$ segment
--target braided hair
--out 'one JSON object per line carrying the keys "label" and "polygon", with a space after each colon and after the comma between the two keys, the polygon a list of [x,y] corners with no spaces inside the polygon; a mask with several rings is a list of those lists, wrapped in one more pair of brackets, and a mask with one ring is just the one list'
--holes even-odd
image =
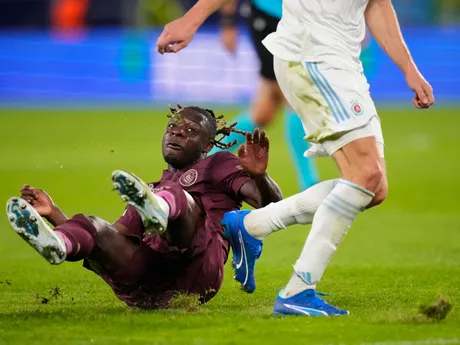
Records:
{"label": "braided hair", "polygon": [[235,128],[237,122],[227,125],[223,115],[216,116],[212,109],[207,109],[196,106],[190,106],[184,107],[177,103],[177,108],[170,107],[170,113],[166,115],[168,118],[172,118],[180,112],[184,110],[189,110],[197,112],[207,118],[210,125],[210,135],[212,139],[211,141],[213,145],[221,149],[227,149],[232,147],[237,144],[237,140],[227,143],[222,142],[225,138],[231,134],[232,132],[241,134],[245,136],[247,132],[242,131]]}

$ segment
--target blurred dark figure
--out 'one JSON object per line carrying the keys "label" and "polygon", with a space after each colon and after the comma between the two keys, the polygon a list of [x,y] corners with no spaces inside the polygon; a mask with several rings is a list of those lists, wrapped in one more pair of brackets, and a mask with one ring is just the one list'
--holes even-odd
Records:
{"label": "blurred dark figure", "polygon": [[0,0],[0,29],[20,29],[18,28],[30,29],[48,27],[51,21],[50,16],[51,0]]}
{"label": "blurred dark figure", "polygon": [[134,6],[138,0],[0,0],[0,29],[32,29],[53,27],[59,29],[78,29],[84,27],[111,27],[130,26],[132,22],[131,18],[134,12]]}

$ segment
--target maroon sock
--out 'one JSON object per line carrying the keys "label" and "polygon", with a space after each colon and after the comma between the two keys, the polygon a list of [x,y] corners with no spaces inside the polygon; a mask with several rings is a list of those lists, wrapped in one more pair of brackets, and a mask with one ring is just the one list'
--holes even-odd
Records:
{"label": "maroon sock", "polygon": [[67,261],[78,261],[88,256],[95,246],[95,237],[96,231],[91,221],[85,215],[77,215],[63,224],[56,227],[55,231],[63,238],[66,245],[67,255]]}
{"label": "maroon sock", "polygon": [[169,183],[162,185],[162,189],[155,193],[164,199],[168,204],[170,208],[169,217],[170,220],[174,220],[183,217],[187,214],[188,210],[188,200],[186,195],[181,185],[177,183],[173,182],[169,182]]}

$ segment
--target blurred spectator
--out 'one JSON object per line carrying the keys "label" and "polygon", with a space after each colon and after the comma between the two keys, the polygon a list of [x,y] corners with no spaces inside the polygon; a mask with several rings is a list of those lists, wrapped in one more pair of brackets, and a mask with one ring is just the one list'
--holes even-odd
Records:
{"label": "blurred spectator", "polygon": [[38,28],[49,26],[50,22],[50,0],[0,0],[0,28],[4,29],[6,28],[10,29],[27,28],[27,29]]}
{"label": "blurred spectator", "polygon": [[81,29],[86,26],[85,22],[86,22],[85,18],[88,8],[89,4],[89,0],[54,0],[52,4],[52,24],[55,29],[60,30],[70,30]]}

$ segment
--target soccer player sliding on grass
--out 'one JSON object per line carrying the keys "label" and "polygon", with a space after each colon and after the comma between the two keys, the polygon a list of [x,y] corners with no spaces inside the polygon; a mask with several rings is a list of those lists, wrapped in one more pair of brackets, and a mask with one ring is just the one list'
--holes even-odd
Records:
{"label": "soccer player sliding on grass", "polygon": [[[21,191],[21,198],[15,197],[8,200],[7,209],[8,218],[15,231],[50,263],[59,264],[65,261],[83,261],[84,267],[95,272],[111,286],[117,297],[131,307],[144,309],[167,308],[174,294],[179,292],[199,294],[202,303],[211,299],[219,290],[222,284],[224,265],[228,256],[229,244],[223,235],[222,219],[227,212],[239,209],[244,201],[256,208],[281,200],[282,196],[279,187],[267,174],[269,142],[264,132],[246,133],[247,143],[238,150],[238,157],[226,151],[207,156],[213,146],[222,147],[221,140],[235,130],[233,125],[226,127],[222,117],[216,117],[212,111],[196,107],[180,107],[172,110],[162,144],[162,154],[169,168],[163,172],[161,180],[147,185],[134,175],[123,171],[113,171],[112,178],[114,187],[128,205],[123,215],[113,225],[97,217],[79,214],[69,219],[44,191],[25,185]],[[42,216],[54,225],[54,230],[46,223]]]}

